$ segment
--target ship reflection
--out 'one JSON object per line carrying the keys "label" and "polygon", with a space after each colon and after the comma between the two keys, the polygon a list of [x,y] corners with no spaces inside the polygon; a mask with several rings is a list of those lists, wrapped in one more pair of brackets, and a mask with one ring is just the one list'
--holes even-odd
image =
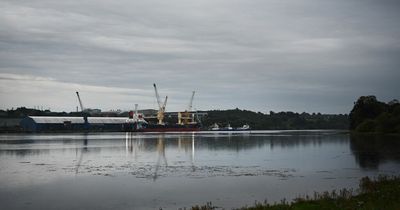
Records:
{"label": "ship reflection", "polygon": [[[83,136],[83,145],[80,150],[80,154],[78,159],[77,160],[75,170],[75,174],[78,174],[79,170],[80,167],[82,162],[84,153],[88,152],[88,135],[86,132]],[[76,147],[76,157],[77,157],[79,152],[78,151],[78,147]]]}
{"label": "ship reflection", "polygon": [[125,150],[128,157],[129,154],[133,154],[135,161],[139,158],[140,152],[147,153],[150,151],[156,151],[157,156],[154,167],[154,171],[152,177],[153,181],[157,180],[160,175],[160,168],[168,169],[168,163],[166,151],[167,147],[173,148],[177,148],[179,152],[183,151],[187,154],[191,153],[190,154],[190,160],[189,160],[192,171],[195,171],[195,134],[193,133],[190,135],[182,135],[171,137],[166,138],[165,134],[160,134],[155,137],[157,138],[144,138],[139,134],[135,133],[127,132],[125,136]]}
{"label": "ship reflection", "polygon": [[189,136],[179,136],[178,139],[178,147],[180,151],[182,148],[183,147],[185,151],[185,153],[187,153],[191,152],[190,157],[190,162],[192,170],[192,172],[194,172],[196,168],[194,163],[195,161],[195,135],[193,132],[192,134],[189,138]]}
{"label": "ship reflection", "polygon": [[155,172],[154,170],[153,180],[155,181],[158,177],[158,172],[160,167],[161,159],[163,160],[165,168],[166,167],[168,167],[168,165],[165,153],[165,140],[162,135],[158,137],[157,146],[158,158],[155,167]]}
{"label": "ship reflection", "polygon": [[143,150],[144,145],[144,141],[141,135],[135,135],[134,133],[130,132],[126,132],[125,142],[125,146],[126,156],[130,155],[128,154],[133,154],[135,162],[138,158],[139,152],[141,150]]}

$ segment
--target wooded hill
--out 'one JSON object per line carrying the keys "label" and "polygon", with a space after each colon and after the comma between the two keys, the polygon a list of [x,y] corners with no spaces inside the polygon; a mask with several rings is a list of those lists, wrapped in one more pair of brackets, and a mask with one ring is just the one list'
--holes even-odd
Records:
{"label": "wooded hill", "polygon": [[348,115],[344,114],[325,114],[317,113],[308,114],[310,113],[280,112],[275,113],[271,111],[268,115],[260,112],[254,112],[246,110],[241,110],[237,108],[232,110],[215,110],[207,111],[208,114],[202,119],[203,127],[209,127],[216,123],[221,127],[227,126],[228,123],[233,127],[240,127],[246,124],[250,125],[252,129],[260,130],[265,129],[337,129],[348,129],[349,125]]}

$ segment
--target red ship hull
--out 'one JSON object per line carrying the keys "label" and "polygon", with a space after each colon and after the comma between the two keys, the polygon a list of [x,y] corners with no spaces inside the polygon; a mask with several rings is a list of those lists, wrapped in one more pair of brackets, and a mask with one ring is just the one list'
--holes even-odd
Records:
{"label": "red ship hull", "polygon": [[149,124],[148,124],[144,126],[137,126],[135,122],[131,124],[129,123],[124,125],[124,131],[131,132],[187,132],[200,131],[201,127],[197,124],[183,125],[176,125],[178,124],[171,125],[165,124],[167,125]]}
{"label": "red ship hull", "polygon": [[171,128],[165,127],[167,128],[149,128],[139,129],[135,132],[187,132],[200,131],[200,128],[198,127],[188,127],[184,128],[184,127],[179,128],[169,127]]}

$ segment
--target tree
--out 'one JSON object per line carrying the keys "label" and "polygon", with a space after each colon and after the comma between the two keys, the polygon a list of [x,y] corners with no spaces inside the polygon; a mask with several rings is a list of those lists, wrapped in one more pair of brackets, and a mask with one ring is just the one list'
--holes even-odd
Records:
{"label": "tree", "polygon": [[378,101],[375,96],[363,96],[358,99],[350,113],[350,129],[355,130],[359,132],[366,132],[389,133],[400,133],[400,105],[398,100],[391,100],[388,104]]}
{"label": "tree", "polygon": [[387,110],[387,106],[385,103],[377,101],[376,97],[371,95],[372,96],[362,96],[356,101],[354,106],[350,113],[349,117],[350,119],[350,129],[355,130],[359,124],[360,124],[366,119],[373,119],[375,118]]}

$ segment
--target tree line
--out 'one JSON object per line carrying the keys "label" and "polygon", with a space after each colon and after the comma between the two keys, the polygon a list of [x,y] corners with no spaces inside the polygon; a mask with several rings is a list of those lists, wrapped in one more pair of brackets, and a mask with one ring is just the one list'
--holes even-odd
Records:
{"label": "tree line", "polygon": [[266,130],[281,129],[348,129],[349,125],[349,119],[347,114],[333,114],[309,113],[283,112],[275,112],[271,111],[267,114],[246,110],[242,110],[237,108],[230,110],[215,110],[207,111],[208,114],[201,120],[203,126],[208,127],[212,126],[215,123],[223,127],[229,125],[233,127],[240,127],[247,123],[252,129],[259,130],[268,129]]}
{"label": "tree line", "polygon": [[[400,104],[398,100],[393,100],[387,103],[382,102],[377,100],[376,96],[361,96],[354,104],[354,106],[349,115],[345,114],[299,113],[289,111],[285,112],[275,112],[271,111],[266,114],[264,113],[238,109],[224,110],[212,110],[206,111],[208,114],[199,120],[204,128],[208,128],[217,123],[221,128],[229,125],[232,127],[240,127],[248,123],[252,129],[259,130],[266,129],[270,130],[277,129],[348,129],[359,132],[390,133],[400,133]],[[23,107],[9,110],[0,110],[0,118],[21,118],[28,115],[35,116],[82,116],[83,112],[53,112],[49,110],[41,110]],[[113,117],[122,116],[128,116],[126,111],[121,113],[109,113],[105,116]]]}
{"label": "tree line", "polygon": [[[206,111],[208,114],[200,119],[202,126],[206,129],[216,123],[221,127],[227,126],[228,124],[233,127],[240,127],[247,124],[253,129],[259,130],[266,129],[344,129],[348,129],[349,125],[349,117],[345,114],[328,114],[314,113],[310,114],[305,112],[301,113],[291,112],[275,112],[271,111],[267,114],[246,110],[242,110],[237,108],[230,110],[212,110]],[[22,107],[16,109],[6,110],[0,110],[0,117],[11,118],[21,118],[28,115],[33,116],[82,116],[82,112],[53,112],[49,110],[40,110]],[[116,114],[112,114],[116,116],[128,116],[127,112]],[[171,121],[170,123],[176,123],[176,119]],[[168,116],[165,121],[168,121]]]}

